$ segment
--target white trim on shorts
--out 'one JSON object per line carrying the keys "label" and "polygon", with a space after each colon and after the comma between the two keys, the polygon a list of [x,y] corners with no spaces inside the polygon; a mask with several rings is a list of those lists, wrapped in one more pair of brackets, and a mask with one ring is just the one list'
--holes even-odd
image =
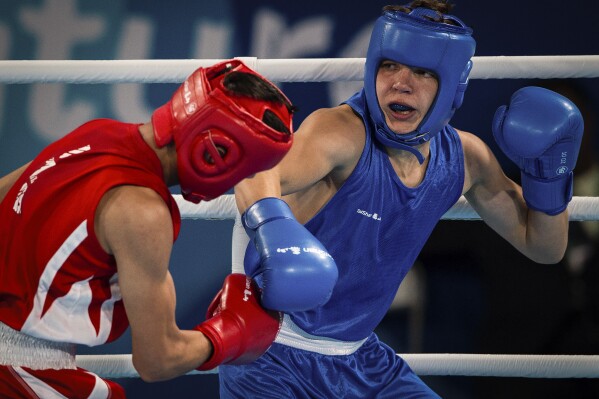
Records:
{"label": "white trim on shorts", "polygon": [[13,329],[0,321],[0,365],[6,365],[16,367],[25,367],[36,370],[51,369],[76,369],[75,345],[71,343],[54,342],[34,337]]}
{"label": "white trim on shorts", "polygon": [[304,331],[292,321],[289,315],[285,314],[281,328],[274,342],[295,348],[325,355],[351,355],[361,347],[368,338],[358,341],[342,341],[330,338],[312,335]]}

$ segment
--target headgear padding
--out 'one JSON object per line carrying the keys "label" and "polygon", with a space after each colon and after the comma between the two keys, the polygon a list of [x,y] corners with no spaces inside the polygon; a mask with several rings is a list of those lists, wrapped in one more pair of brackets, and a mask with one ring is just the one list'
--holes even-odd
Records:
{"label": "headgear padding", "polygon": [[[238,60],[229,60],[207,68],[199,68],[177,89],[170,101],[156,110],[152,116],[156,144],[161,148],[174,140],[176,148],[178,176],[182,194],[185,199],[195,203],[217,197],[248,176],[276,165],[288,151],[292,143],[292,113],[284,103],[256,99],[233,93],[225,88],[223,83],[225,76],[234,71],[254,75],[280,93],[281,97],[290,104],[285,96],[274,85]],[[277,115],[288,132],[277,131],[263,122],[265,112]]]}
{"label": "headgear padding", "polygon": [[[437,21],[441,13],[425,8],[416,8],[408,14],[400,11],[384,11],[382,16],[377,19],[372,32],[365,65],[364,87],[368,109],[376,127],[376,137],[383,145],[410,151],[415,154],[421,163],[424,159],[421,153],[413,147],[428,141],[443,129],[462,102],[472,64],[471,59],[475,51],[475,41],[472,37],[472,30],[456,17],[443,14],[444,18],[454,21],[457,25],[431,21],[424,17],[432,17]],[[383,60],[390,60],[411,67],[421,68],[434,73],[438,80],[438,89],[436,97],[427,113],[415,131],[404,134],[397,134],[390,129],[385,120],[385,116],[378,102],[376,91],[376,80],[379,67]]]}

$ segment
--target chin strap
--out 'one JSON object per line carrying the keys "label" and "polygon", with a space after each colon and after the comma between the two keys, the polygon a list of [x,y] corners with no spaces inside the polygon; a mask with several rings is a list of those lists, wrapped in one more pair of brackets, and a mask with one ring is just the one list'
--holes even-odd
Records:
{"label": "chin strap", "polygon": [[421,152],[417,149],[413,147],[401,145],[402,149],[404,149],[412,153],[417,159],[420,165],[421,165],[424,163],[425,159]]}
{"label": "chin strap", "polygon": [[385,134],[385,132],[382,128],[378,128],[379,134],[376,135],[378,140],[384,145],[395,148],[408,151],[413,154],[421,165],[423,164],[425,159],[421,152],[417,148],[394,140],[390,140]]}

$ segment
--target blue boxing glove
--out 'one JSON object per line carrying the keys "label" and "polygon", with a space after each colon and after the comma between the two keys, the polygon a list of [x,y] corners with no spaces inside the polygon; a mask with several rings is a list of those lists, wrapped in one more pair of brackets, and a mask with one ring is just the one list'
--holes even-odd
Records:
{"label": "blue boxing glove", "polygon": [[528,207],[552,215],[557,215],[565,210],[572,197],[573,172],[579,152],[583,131],[583,120],[579,110],[570,100],[552,91],[538,87],[525,87],[513,93],[509,106],[502,106],[497,109],[493,122],[493,135],[500,148],[521,170],[521,179],[523,195]]}
{"label": "blue boxing glove", "polygon": [[242,214],[242,223],[250,239],[244,262],[246,274],[260,282],[262,287],[262,305],[269,309],[287,312],[309,310],[325,304],[329,300],[338,277],[338,270],[332,257],[315,237],[296,220],[289,207],[283,200],[276,198],[265,198],[256,202]]}

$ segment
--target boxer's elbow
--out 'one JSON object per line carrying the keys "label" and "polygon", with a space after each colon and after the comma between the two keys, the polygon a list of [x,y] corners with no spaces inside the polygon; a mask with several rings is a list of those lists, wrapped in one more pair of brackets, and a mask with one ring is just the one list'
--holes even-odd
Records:
{"label": "boxer's elbow", "polygon": [[165,375],[163,367],[158,367],[149,363],[141,361],[136,361],[134,357],[133,364],[140,377],[143,381],[148,383],[162,381],[168,379]]}
{"label": "boxer's elbow", "polygon": [[566,250],[567,245],[557,245],[553,246],[549,246],[542,248],[536,250],[528,256],[531,260],[537,263],[542,264],[557,264],[564,258]]}
{"label": "boxer's elbow", "polygon": [[135,356],[135,353],[132,359],[133,361],[133,365],[143,381],[149,383],[163,381],[173,378],[181,374],[179,371],[174,369],[171,365],[174,361],[158,354],[154,354],[150,356]]}

